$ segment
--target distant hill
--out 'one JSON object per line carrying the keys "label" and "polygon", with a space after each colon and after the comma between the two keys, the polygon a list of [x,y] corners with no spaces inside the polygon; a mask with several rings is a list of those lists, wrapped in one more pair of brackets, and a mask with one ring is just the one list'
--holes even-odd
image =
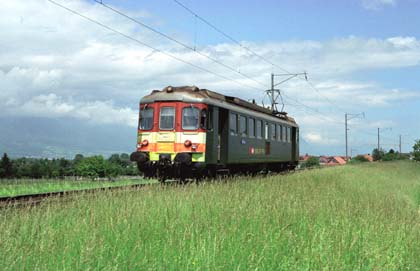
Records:
{"label": "distant hill", "polygon": [[114,153],[130,153],[135,149],[136,143],[136,128],[125,126],[127,125],[103,125],[93,124],[75,119],[67,118],[35,118],[23,117],[10,119],[4,117],[0,119],[0,153],[6,152],[12,157],[49,157],[47,158],[60,157],[73,158],[75,154],[80,153],[86,155],[100,154],[106,156]]}

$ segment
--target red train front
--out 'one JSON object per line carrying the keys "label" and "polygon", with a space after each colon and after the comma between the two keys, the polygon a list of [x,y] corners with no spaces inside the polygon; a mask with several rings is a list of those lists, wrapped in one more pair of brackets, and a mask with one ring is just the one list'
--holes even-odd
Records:
{"label": "red train front", "polygon": [[178,178],[183,179],[191,177],[197,177],[203,167],[205,162],[206,140],[206,129],[208,112],[208,108],[206,104],[195,101],[184,102],[182,94],[174,93],[172,87],[168,87],[161,91],[154,91],[149,95],[144,97],[140,102],[140,108],[137,147],[137,152],[132,153],[131,159],[138,163],[139,170],[143,172],[146,177],[158,177],[162,180],[169,178]]}

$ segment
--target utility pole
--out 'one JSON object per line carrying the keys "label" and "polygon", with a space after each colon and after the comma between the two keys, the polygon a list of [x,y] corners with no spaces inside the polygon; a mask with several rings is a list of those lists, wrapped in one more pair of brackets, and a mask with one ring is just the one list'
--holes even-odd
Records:
{"label": "utility pole", "polygon": [[399,135],[399,153],[401,156],[402,150],[402,135]]}
{"label": "utility pole", "polygon": [[[377,128],[377,142],[378,146],[377,147],[379,152],[380,148],[380,128]],[[392,130],[392,128],[382,128],[382,130]]]}
{"label": "utility pole", "polygon": [[[271,109],[274,110],[275,103],[274,94],[275,91],[274,86],[274,75],[275,74],[271,73],[271,95],[270,99],[271,103]],[[278,90],[279,96],[280,94],[280,90]]]}
{"label": "utility pole", "polygon": [[345,142],[346,154],[345,158],[346,156],[346,162],[348,159],[348,128],[347,124],[348,118],[347,120],[348,115],[349,114],[345,113]]}
{"label": "utility pole", "polygon": [[348,128],[348,121],[350,120],[358,117],[365,118],[365,115],[363,111],[362,113],[354,114],[349,113],[345,113],[345,152],[346,162],[348,159],[348,133],[349,129]]}
{"label": "utility pole", "polygon": [[[271,73],[271,89],[267,90],[266,89],[266,94],[269,96],[271,104],[271,110],[274,112],[278,112],[277,107],[277,99],[280,97],[282,104],[282,108],[280,112],[283,112],[284,106],[283,98],[282,98],[280,89],[275,89],[275,87],[288,81],[300,75],[304,75],[305,76],[305,80],[309,80],[307,78],[307,73],[305,72],[303,73],[295,73],[275,74]],[[276,84],[275,83],[275,77],[279,77],[277,76],[286,76],[287,78],[283,80]],[[276,96],[274,95],[277,94]]]}

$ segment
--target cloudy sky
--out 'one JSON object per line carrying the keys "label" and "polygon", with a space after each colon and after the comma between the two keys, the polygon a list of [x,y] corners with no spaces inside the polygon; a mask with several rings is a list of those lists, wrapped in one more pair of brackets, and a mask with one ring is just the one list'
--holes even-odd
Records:
{"label": "cloudy sky", "polygon": [[[420,138],[418,115],[420,111],[420,31],[420,0],[278,1],[239,0],[229,1],[204,1],[182,0],[182,3],[238,41],[242,47],[228,39],[189,13],[173,0],[145,1],[120,1],[102,0],[105,4],[135,19],[156,29],[196,50],[192,51],[159,35],[92,0],[53,0],[59,4],[98,22],[89,21],[47,0],[0,1],[0,115],[8,117],[72,118],[85,122],[109,125],[122,124],[136,129],[138,100],[152,90],[171,85],[194,85],[227,94],[268,103],[263,91],[269,87],[271,73],[308,72],[308,83],[301,76],[280,86],[284,95],[285,111],[296,118],[301,127],[301,136],[312,147],[306,150],[328,154],[339,149],[344,154],[344,114],[365,112],[365,119],[355,118],[349,122],[349,145],[355,154],[370,152],[376,145],[376,130],[381,127],[382,145],[385,149],[398,148],[398,135],[403,135],[403,151],[410,151],[414,139]],[[248,47],[263,58],[256,56],[243,48]]]}

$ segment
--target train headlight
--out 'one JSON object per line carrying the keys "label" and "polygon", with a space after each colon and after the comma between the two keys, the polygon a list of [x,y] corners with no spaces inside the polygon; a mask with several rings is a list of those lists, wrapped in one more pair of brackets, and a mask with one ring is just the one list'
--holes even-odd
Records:
{"label": "train headlight", "polygon": [[149,143],[147,139],[144,139],[141,144],[142,147],[144,147],[148,145]]}
{"label": "train headlight", "polygon": [[184,146],[186,147],[190,147],[192,144],[193,143],[189,140],[187,140],[184,142]]}

